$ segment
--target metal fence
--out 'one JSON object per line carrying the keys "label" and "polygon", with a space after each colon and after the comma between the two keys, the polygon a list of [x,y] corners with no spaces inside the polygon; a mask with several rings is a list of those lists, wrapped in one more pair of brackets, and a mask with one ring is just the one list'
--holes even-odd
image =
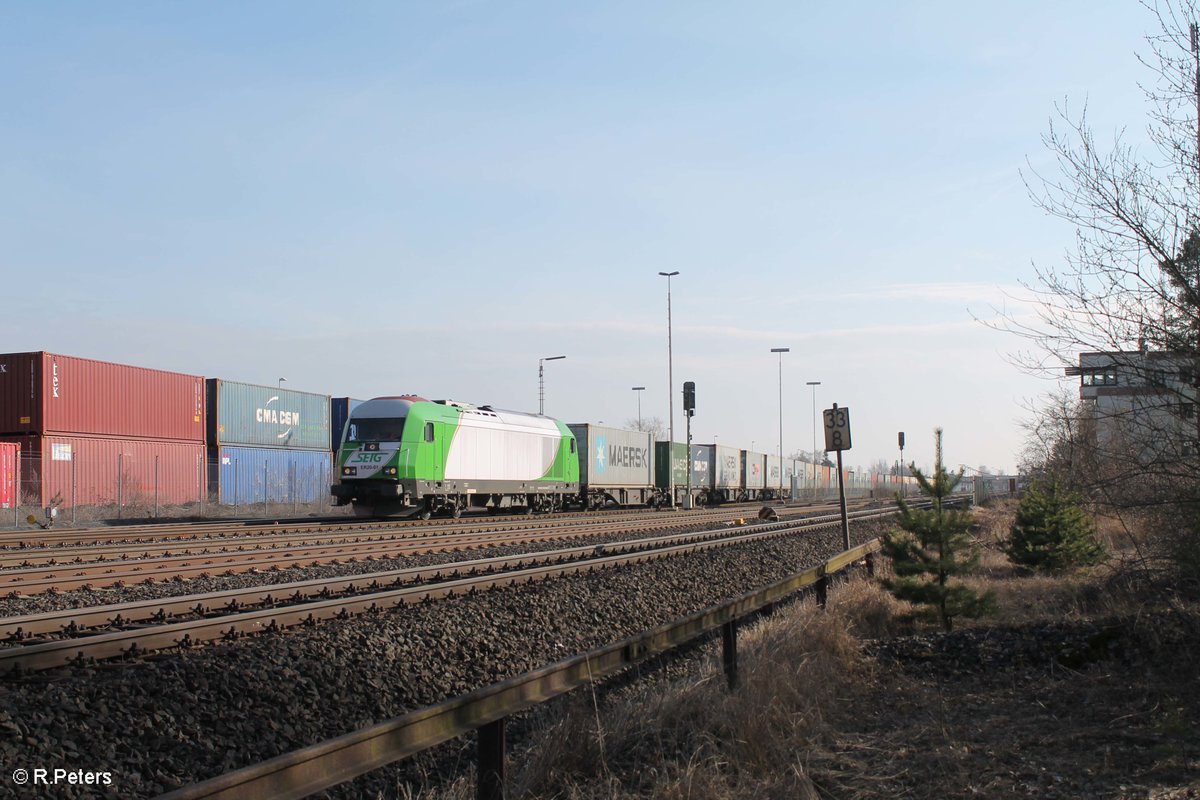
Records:
{"label": "metal fence", "polygon": [[233,455],[106,453],[64,453],[61,458],[22,451],[13,469],[3,471],[6,485],[0,495],[0,528],[28,526],[30,516],[39,524],[87,524],[92,521],[241,516],[277,516],[330,513],[331,454],[317,451],[279,451],[268,453],[253,450]]}

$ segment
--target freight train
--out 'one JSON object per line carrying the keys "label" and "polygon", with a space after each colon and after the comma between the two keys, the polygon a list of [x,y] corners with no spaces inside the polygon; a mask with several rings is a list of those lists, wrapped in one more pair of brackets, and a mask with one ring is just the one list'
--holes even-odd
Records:
{"label": "freight train", "polygon": [[804,488],[823,494],[837,483],[832,469],[721,445],[690,445],[651,441],[651,434],[583,423],[569,425],[544,416],[448,400],[431,401],[414,395],[370,399],[349,411],[337,460],[338,482],[331,487],[336,505],[352,505],[357,514],[368,516],[414,513],[426,519],[436,513],[456,517],[468,508],[513,509],[527,512],[598,508],[605,505],[681,505],[690,487],[695,502],[702,504],[783,499]]}

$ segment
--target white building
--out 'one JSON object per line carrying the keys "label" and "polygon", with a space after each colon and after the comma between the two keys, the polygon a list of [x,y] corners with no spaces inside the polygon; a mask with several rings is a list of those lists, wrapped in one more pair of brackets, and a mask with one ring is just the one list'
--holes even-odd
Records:
{"label": "white building", "polygon": [[1066,369],[1067,376],[1078,376],[1080,380],[1079,396],[1093,426],[1096,447],[1112,455],[1133,454],[1144,463],[1165,463],[1195,456],[1200,435],[1197,418],[1195,377],[1200,357],[1166,352],[1115,351],[1080,353],[1079,366]]}

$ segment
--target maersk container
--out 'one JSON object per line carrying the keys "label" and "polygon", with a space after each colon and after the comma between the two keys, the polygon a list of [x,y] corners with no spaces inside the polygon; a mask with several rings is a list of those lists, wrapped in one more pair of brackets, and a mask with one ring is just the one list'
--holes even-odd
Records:
{"label": "maersk container", "polygon": [[582,456],[580,460],[580,484],[599,488],[620,487],[638,488],[654,486],[654,454],[650,433],[625,430],[585,423],[567,425],[575,436]]}
{"label": "maersk container", "polygon": [[9,442],[0,442],[0,509],[7,509],[14,508],[20,495],[17,485],[18,474],[17,470],[18,458],[20,450],[19,445]]}
{"label": "maersk container", "polygon": [[226,505],[245,505],[265,502],[278,504],[322,502],[330,496],[331,454],[329,450],[311,450],[222,446],[217,452],[217,460],[213,465],[212,488],[216,501]]}
{"label": "maersk container", "polygon": [[749,451],[741,451],[744,483],[745,489],[750,492],[758,492],[765,488],[765,454]]}
{"label": "maersk container", "polygon": [[712,488],[723,491],[726,495],[738,491],[741,487],[741,469],[740,452],[737,448],[719,445],[712,445],[714,456],[713,479]]}
{"label": "maersk container", "polygon": [[205,492],[205,449],[202,442],[185,442],[124,438],[53,435],[9,438],[21,447],[20,480],[23,498],[39,507],[114,506],[148,511],[157,506],[199,503]]}
{"label": "maersk container", "polygon": [[348,421],[350,413],[365,401],[347,397],[335,397],[330,399],[330,417],[331,421],[330,430],[330,449],[335,454],[340,450],[346,422]]}
{"label": "maersk container", "polygon": [[203,442],[205,434],[205,394],[203,377],[42,352],[0,355],[0,435],[69,434]]}
{"label": "maersk container", "polygon": [[207,383],[208,411],[208,442],[210,449],[227,445],[330,451],[331,436],[329,396],[272,387],[209,379]]}

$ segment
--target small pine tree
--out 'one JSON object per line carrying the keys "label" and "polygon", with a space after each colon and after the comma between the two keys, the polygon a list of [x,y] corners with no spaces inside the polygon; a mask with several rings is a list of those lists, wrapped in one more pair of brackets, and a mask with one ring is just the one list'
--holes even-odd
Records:
{"label": "small pine tree", "polygon": [[942,429],[935,430],[936,456],[932,480],[913,465],[912,472],[923,494],[932,499],[932,509],[913,509],[902,496],[897,495],[900,511],[900,529],[884,533],[881,551],[893,561],[895,577],[881,582],[898,599],[926,607],[947,631],[951,630],[955,616],[978,617],[994,609],[994,597],[991,591],[982,596],[962,584],[952,584],[950,579],[973,572],[978,565],[979,553],[970,540],[971,513],[966,510],[946,509],[944,504],[962,478],[963,473],[950,474],[945,469],[942,458]]}
{"label": "small pine tree", "polygon": [[1005,544],[1005,552],[1014,564],[1045,572],[1057,572],[1100,563],[1106,556],[1105,548],[1095,539],[1095,526],[1093,521],[1079,505],[1078,498],[1061,485],[1057,479],[1050,478],[1035,483],[1028,488],[1018,507],[1009,540]]}

